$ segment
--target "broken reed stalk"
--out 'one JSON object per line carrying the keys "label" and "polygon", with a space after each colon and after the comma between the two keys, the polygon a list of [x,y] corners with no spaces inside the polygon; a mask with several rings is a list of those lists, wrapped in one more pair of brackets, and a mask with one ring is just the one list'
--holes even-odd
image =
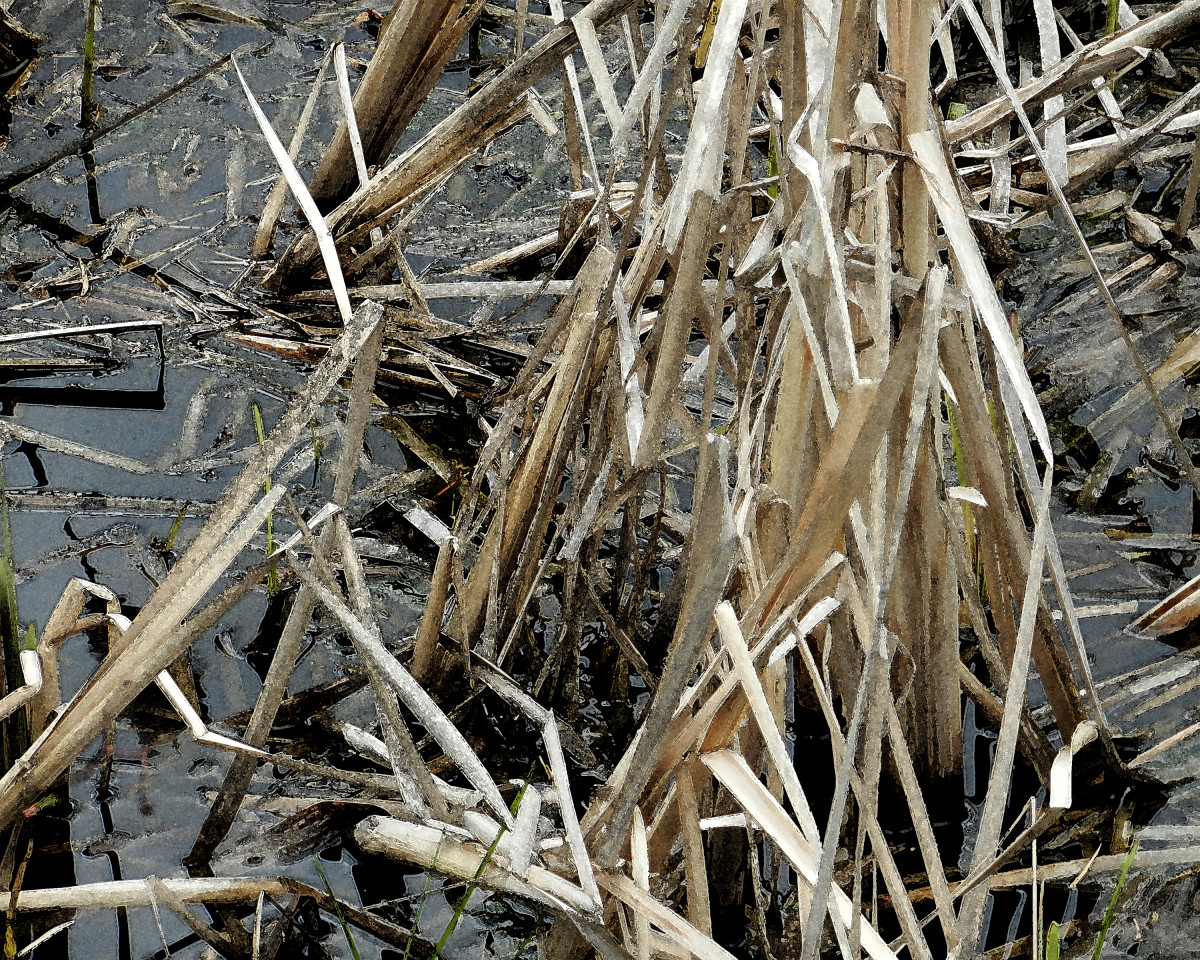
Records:
{"label": "broken reed stalk", "polygon": [[[525,570],[534,570],[539,529],[514,502],[511,482],[545,461],[536,451],[576,449],[575,465],[613,463],[604,500],[636,519],[649,493],[637,471],[671,458],[667,429],[681,427],[687,444],[709,452],[716,376],[730,350],[718,330],[731,307],[738,331],[764,330],[763,336],[739,338],[736,369],[751,371],[762,356],[768,380],[742,376],[747,392],[733,398],[737,464],[738,598],[748,643],[771,634],[793,602],[821,586],[825,561],[839,548],[852,554],[844,574],[860,598],[856,642],[850,619],[836,619],[821,652],[833,668],[834,693],[853,711],[822,858],[810,862],[815,893],[803,949],[815,952],[842,812],[853,787],[860,812],[875,826],[871,795],[860,796],[859,752],[878,757],[884,728],[900,752],[917,743],[922,775],[952,776],[957,760],[958,594],[978,592],[974,572],[956,559],[949,511],[973,509],[960,501],[946,504],[941,466],[940,394],[928,403],[937,349],[963,350],[951,405],[969,402],[974,418],[966,449],[988,448],[983,497],[986,522],[972,526],[983,553],[1003,558],[987,585],[993,607],[1024,606],[1025,614],[1001,639],[1008,655],[1027,647],[1046,685],[1060,730],[1070,732],[1087,713],[1036,573],[1046,559],[1047,522],[1037,523],[1033,544],[1003,473],[1011,467],[985,413],[990,403],[1003,410],[1013,431],[1031,429],[1044,455],[1051,456],[1048,432],[920,95],[892,109],[872,84],[874,55],[866,10],[847,4],[819,95],[829,99],[827,128],[810,131],[801,117],[785,132],[789,165],[779,203],[762,225],[734,218],[720,165],[726,143],[744,142],[748,114],[725,106],[751,77],[736,48],[746,7],[730,3],[712,24],[705,79],[699,87],[680,179],[658,204],[638,191],[649,210],[637,255],[627,273],[621,256],[586,268],[610,271],[609,287],[625,295],[598,304],[614,316],[616,339],[594,342],[592,311],[562,320],[578,303],[569,299],[544,339],[568,338],[550,373],[502,414],[477,477],[497,461],[494,443],[522,420],[542,438],[523,441],[503,494],[468,579],[464,610],[448,629],[467,643],[501,598],[493,584],[508,577],[519,551]],[[713,598],[697,586],[722,569],[711,549],[699,550],[701,514],[693,512],[682,565],[683,600],[670,662],[644,725],[586,825],[598,862],[610,865],[625,850],[638,805],[645,822],[664,823],[665,787],[690,751],[709,757],[730,744],[747,704],[720,699],[694,728],[676,713],[679,677],[721,661],[700,657]],[[871,722],[868,693],[877,660],[893,664],[900,643],[916,663],[918,705],[902,718],[890,703],[882,719]],[[925,33],[933,20],[924,4],[910,4],[889,35],[909,38],[888,48],[911,89],[928,87]],[[583,480],[573,485],[563,522],[588,525],[559,532],[543,547],[542,568],[558,544],[600,539],[608,512],[584,507],[595,494]],[[637,272],[642,263],[670,271],[658,318],[645,341],[621,337],[642,313]],[[563,376],[574,389],[592,389],[614,428],[571,437],[582,421],[558,415]],[[699,425],[680,403],[695,323],[708,339],[707,375]],[[1045,740],[1029,726],[1023,697],[1006,699],[1005,742],[1048,764]],[[878,262],[869,279],[848,280],[840,239],[848,228],[876,247]],[[780,265],[789,282],[775,289],[764,322],[737,292]],[[619,352],[620,380],[585,380],[580,361],[580,336],[590,350]],[[782,543],[754,502],[760,478],[771,478],[789,534]],[[951,242],[955,286],[949,289],[943,268],[928,272],[935,211]],[[905,790],[933,877],[938,854],[920,791]],[[882,152],[835,157],[822,136],[847,138],[857,128]],[[721,262],[715,301],[704,290],[705,259],[720,248]],[[910,286],[897,284],[887,250],[901,247]],[[943,879],[939,887],[948,941],[959,937]],[[825,181],[815,155],[840,165],[842,181]],[[1025,497],[1042,504],[1046,483],[1027,475]],[[914,954],[929,955],[916,924],[905,933]],[[463,542],[470,542],[486,513],[457,527]],[[496,617],[519,618],[512,590]],[[1009,665],[997,656],[997,686],[1007,687]],[[743,729],[742,750],[756,751],[759,737]],[[882,161],[889,151],[909,159],[901,170]],[[672,841],[650,834],[651,858]],[[935,734],[925,741],[915,731],[931,718]],[[886,215],[892,202],[904,213],[894,226]],[[528,384],[538,368],[531,365],[517,382]],[[736,283],[731,298],[725,286],[727,268]],[[861,90],[855,103],[843,100],[847,89]],[[535,473],[537,491],[553,478]],[[976,322],[986,339],[979,356]],[[829,196],[858,198],[835,206]]]}
{"label": "broken reed stalk", "polygon": [[[550,73],[579,42],[573,26],[568,23],[556,28],[438,125],[421,142],[379,172],[370,191],[350,198],[329,214],[340,244],[353,244],[366,238],[374,227],[383,225],[395,210],[435,184],[470,155],[462,149],[464,142],[477,149],[507,128],[530,87]],[[310,234],[301,234],[277,264],[268,283],[283,289],[294,289],[316,260],[316,251]],[[577,16],[589,19],[598,28],[612,21],[633,5],[634,0],[592,0]]]}
{"label": "broken reed stalk", "polygon": [[[922,588],[906,577],[901,590],[885,569],[895,565],[896,552],[904,541],[904,513],[888,507],[908,503],[908,490],[915,477],[936,499],[923,509],[923,517],[940,526],[945,515],[936,507],[937,485],[929,481],[939,477],[938,432],[922,429],[923,414],[919,418],[905,414],[893,423],[892,412],[905,392],[911,393],[908,410],[926,410],[922,391],[912,383],[918,354],[922,357],[926,373],[920,382],[930,383],[930,359],[937,341],[930,334],[941,324],[942,310],[949,309],[934,288],[943,280],[933,279],[922,300],[906,305],[902,295],[897,301],[912,328],[898,344],[885,344],[891,334],[890,310],[875,315],[880,318],[873,331],[884,341],[880,346],[880,382],[876,384],[860,384],[854,357],[844,345],[852,342],[851,326],[865,319],[850,307],[842,288],[845,283],[840,251],[831,239],[839,235],[840,225],[818,206],[825,203],[819,176],[810,172],[818,169],[793,136],[788,138],[794,149],[788,152],[802,181],[809,188],[804,203],[818,205],[816,212],[799,205],[803,214],[826,218],[823,229],[813,234],[819,244],[810,256],[795,255],[785,245],[792,242],[788,233],[776,255],[789,273],[789,283],[769,315],[786,318],[790,322],[774,332],[776,349],[780,343],[792,345],[791,368],[802,384],[819,382],[821,402],[826,409],[814,405],[812,387],[795,392],[801,409],[792,408],[792,400],[777,400],[773,405],[764,405],[753,434],[747,429],[738,438],[740,498],[752,490],[756,471],[762,471],[764,459],[755,460],[751,437],[775,436],[768,424],[778,424],[782,430],[798,421],[817,428],[827,419],[833,427],[832,434],[818,429],[803,441],[816,443],[821,466],[811,489],[795,492],[792,546],[778,553],[759,581],[760,585],[747,594],[744,620],[755,637],[768,630],[787,603],[808,591],[827,552],[840,543],[848,521],[853,529],[857,560],[851,569],[856,577],[865,577],[865,594],[873,599],[874,611],[867,614],[868,636],[882,637],[881,614],[888,612],[890,599],[899,603],[906,590],[911,595]],[[681,346],[691,337],[693,318],[706,309],[700,295],[703,271],[698,268],[713,245],[711,231],[716,225],[711,219],[704,192],[719,190],[711,159],[725,141],[709,127],[688,143],[688,155],[693,157],[692,178],[685,184],[675,184],[678,192],[668,195],[661,211],[667,214],[664,234],[671,234],[671,214],[681,226],[673,244],[663,251],[672,273],[660,319],[644,344],[636,342],[619,347],[632,350],[632,361],[623,358],[619,366],[624,384],[603,386],[603,381],[592,381],[604,405],[620,398],[620,406],[611,407],[614,420],[627,426],[609,435],[594,432],[582,449],[589,463],[606,460],[604,445],[610,445],[614,464],[633,460],[639,464],[653,463],[662,458],[664,433],[669,418],[679,419],[679,370],[685,365],[686,353]],[[618,799],[601,805],[587,825],[599,863],[612,863],[628,843],[628,825],[637,821],[634,808],[640,803],[650,804],[642,810],[644,820],[655,810],[649,797],[662,798],[658,775],[671,776],[670,766],[665,771],[657,766],[675,729],[676,678],[689,674],[701,649],[694,640],[708,632],[706,610],[714,601],[705,591],[694,595],[691,602],[701,601],[692,614],[679,618],[679,636],[693,638],[688,644],[675,643],[668,671],[653,701],[649,720],[610,784],[612,795]],[[484,609],[490,610],[500,598],[495,589],[498,569],[502,579],[513,569],[511,558],[497,568],[505,541],[509,542],[510,558],[518,551],[526,557],[522,564],[532,564],[531,544],[535,545],[539,524],[521,518],[525,509],[513,503],[529,503],[529,493],[513,501],[511,481],[523,475],[505,471],[509,483],[469,579],[467,610],[476,611],[449,628],[466,642],[476,634],[468,625],[484,620]],[[523,444],[516,463],[526,461],[540,469],[544,459],[536,450],[580,448],[578,436],[574,441],[563,435],[578,428],[571,417],[563,417],[555,412],[563,409],[553,390],[561,391],[563,376],[567,383],[587,389],[587,381],[581,372],[579,340],[570,341],[549,375],[543,378],[531,401],[524,390],[516,392],[526,409],[539,409],[536,429],[546,434],[544,438]],[[1005,322],[993,322],[1000,315],[992,292],[982,318],[990,334],[994,353],[1003,361],[1003,374],[1016,382],[1015,394],[1003,404],[1017,411],[1015,423],[1023,424],[1022,412],[1033,424],[1040,446],[1048,449],[1048,434]],[[859,670],[846,639],[838,638],[836,654],[844,672],[836,677],[840,684],[860,685],[857,699],[847,698],[844,686],[841,695],[856,705],[850,750],[845,750],[843,763],[851,763],[857,755],[852,746],[859,730],[873,730],[874,744],[867,744],[868,753],[877,753],[880,725],[864,724],[864,692],[869,686],[870,665],[874,662],[867,652],[866,669]],[[562,542],[575,543],[602,535],[602,528],[594,525],[609,513],[584,509],[583,498],[592,496],[586,482],[574,485],[565,515],[569,522],[588,522],[590,530],[561,533]],[[944,663],[957,659],[957,617],[943,615],[928,621],[936,633],[929,642],[943,659],[931,661],[928,670],[945,674]],[[708,756],[734,733],[739,710],[715,713],[698,729],[696,742]],[[959,261],[955,264],[960,274],[966,265],[974,270],[966,275],[974,296],[989,285],[981,258],[967,234],[957,236]],[[722,9],[731,19],[713,26],[713,48],[727,65],[734,56],[733,41],[741,22],[737,4]],[[593,343],[591,310],[580,316],[577,312],[569,325],[557,320],[545,340],[564,333],[571,337],[586,335],[588,350],[615,349],[617,342]],[[929,218],[912,211],[920,208],[922,195],[929,210],[927,194],[924,192],[929,181],[929,171],[918,171],[918,179],[902,178],[914,200],[909,204],[910,224],[920,224]],[[1036,540],[1032,556],[1028,546],[1014,555],[1010,544],[1004,555],[1013,559],[1010,581],[1019,584],[1021,579],[1011,579],[1020,570],[1020,577],[1035,569],[1042,553]],[[711,550],[698,550],[683,562],[690,576],[682,583],[701,584],[706,570],[713,571]],[[875,452],[884,446],[897,452],[880,461],[884,466],[874,489],[863,486],[861,464],[875,460]],[[955,529],[942,533],[940,566],[929,566],[943,580],[958,569],[945,537],[956,535]],[[835,848],[836,836],[826,838],[826,859],[810,877],[816,883],[818,904],[823,901],[822,890],[829,883],[829,851]],[[713,318],[700,318],[708,326],[710,378],[722,355]],[[717,104],[725,95],[720,85],[702,87],[697,100],[698,116],[704,104]],[[1056,707],[1061,724],[1068,729],[1076,721],[1076,703],[1068,698]],[[636,298],[630,303],[599,301],[604,309],[627,311],[634,317],[642,308]],[[875,530],[861,525],[855,504],[873,504]],[[909,793],[915,823],[929,823],[916,791]],[[521,420],[521,412],[506,411],[495,436]],[[914,924],[908,925],[912,948],[921,955],[928,955]],[[710,422],[712,408],[712,379],[702,405],[702,424]],[[897,179],[893,171],[875,167],[877,182],[893,187]],[[612,258],[606,266],[589,259],[589,270],[619,271],[620,258]],[[809,317],[806,302],[832,304],[828,314]],[[1016,509],[1000,494],[990,503],[992,512]],[[697,550],[699,514],[693,513],[689,550]],[[459,531],[469,540],[477,528],[467,517],[460,523]],[[752,565],[761,561],[755,555],[753,541],[741,556],[744,563]],[[658,231],[643,231],[643,242],[671,244],[670,238],[659,241]],[[956,225],[965,224],[965,216],[947,206],[944,214]],[[843,766],[843,794],[851,782],[861,783],[857,774],[849,776],[850,767]],[[799,264],[819,263],[817,275],[800,275]],[[892,283],[890,264],[875,274],[879,283]],[[625,276],[615,276],[616,289],[636,289]],[[943,749],[953,737],[954,726],[938,735]],[[873,296],[884,297],[881,291],[860,290],[858,303]],[[755,515],[747,510],[747,500],[738,509],[743,524]],[[1040,633],[1035,645],[1039,651],[1054,641]],[[888,121],[886,110],[875,124],[881,137]],[[753,246],[743,247],[742,271],[750,261]],[[623,482],[635,484],[631,489],[637,499],[641,482],[635,475]],[[982,390],[982,383],[964,382],[960,389],[968,391]],[[660,849],[670,838],[650,839],[650,850]],[[904,734],[896,723],[891,728],[893,738],[903,743]],[[1016,528],[1006,521],[996,528],[1006,536]],[[508,606],[498,614],[503,617],[517,617],[520,613]],[[820,916],[815,911],[809,917],[810,930],[819,926]],[[1041,609],[1039,590],[1030,591],[1035,609]],[[536,473],[535,490],[552,478]],[[918,349],[918,331],[925,331],[926,347]],[[910,141],[919,133],[919,116],[911,122],[918,132],[909,132]],[[486,449],[478,477],[491,461]],[[908,451],[893,467],[889,460],[901,451]],[[926,641],[918,634],[905,641],[914,645]],[[936,845],[926,836],[926,845],[936,859]],[[1005,594],[999,582],[992,588],[996,598]],[[758,270],[772,261],[769,255],[760,257]],[[725,297],[719,293],[715,306],[725,309]],[[744,733],[743,749],[757,739]],[[794,449],[797,440],[785,440],[783,448]],[[646,394],[626,386],[645,384]],[[807,938],[807,949],[815,949],[814,935]],[[746,331],[758,325],[752,320],[741,327]],[[974,576],[968,577],[968,589],[975,591]],[[890,556],[890,565],[871,558]],[[979,535],[990,539],[993,530],[985,529]],[[608,482],[622,482],[617,471]],[[522,591],[509,592],[508,597],[520,598]],[[494,636],[494,628],[484,629],[484,636]],[[923,700],[932,700],[936,693],[922,694]],[[859,802],[870,811],[869,797]],[[865,164],[854,176],[866,176]],[[565,309],[576,309],[575,301],[568,301]],[[740,82],[745,74],[728,73]],[[797,381],[789,380],[787,389],[794,390]],[[1053,656],[1045,662],[1058,669]],[[589,418],[593,425],[600,422],[595,415]],[[768,370],[780,369],[774,360]],[[902,230],[915,230],[916,226],[902,226]],[[1064,683],[1066,689],[1074,689],[1074,683]],[[720,718],[720,730],[711,725]],[[616,318],[619,325],[625,321],[620,314]],[[776,452],[775,462],[785,462]],[[876,203],[875,211],[887,208]],[[727,232],[735,225],[723,224]],[[710,72],[708,79],[722,75]],[[701,440],[701,449],[711,449]],[[480,648],[486,656],[491,648]],[[841,817],[835,819],[834,834]],[[966,323],[974,323],[970,317],[963,318]],[[928,312],[918,309],[923,302]],[[691,744],[685,743],[681,756]],[[736,142],[736,131],[729,135]]]}
{"label": "broken reed stalk", "polygon": [[[355,113],[367,166],[376,166],[386,159],[460,44],[463,37],[483,7],[483,0],[395,0],[380,30],[374,54],[355,96]],[[355,191],[356,184],[348,125],[342,120],[309,187],[322,210],[333,209]]]}

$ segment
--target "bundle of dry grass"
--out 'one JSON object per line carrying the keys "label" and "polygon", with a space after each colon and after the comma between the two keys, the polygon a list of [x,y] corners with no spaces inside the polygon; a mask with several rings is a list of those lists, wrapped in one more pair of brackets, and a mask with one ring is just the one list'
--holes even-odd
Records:
{"label": "bundle of dry grass", "polygon": [[[233,599],[190,611],[282,493],[258,497],[260,486],[353,356],[359,359],[334,505],[344,507],[354,476],[382,334],[377,306],[352,311],[339,272],[353,278],[395,256],[410,319],[429,307],[389,229],[475,152],[530,114],[554,130],[533,85],[562,68],[564,138],[578,188],[560,263],[581,249],[574,278],[554,281],[558,305],[495,414],[451,531],[426,525],[441,542],[425,614],[407,667],[384,648],[348,526],[336,515],[319,541],[296,516],[310,562],[281,547],[301,586],[244,743],[219,743],[240,752],[191,862],[204,865],[240,805],[317,604],[338,618],[371,676],[390,774],[351,781],[400,798],[399,816],[363,819],[355,833],[362,848],[531,899],[556,915],[549,955],[729,957],[713,938],[713,914],[739,904],[746,846],[704,837],[734,825],[753,842],[765,835],[795,871],[798,953],[816,956],[830,931],[843,956],[974,950],[996,873],[1071,806],[1071,758],[1091,741],[1112,774],[1122,768],[1098,700],[1050,518],[1053,453],[1050,435],[980,247],[1001,237],[1015,203],[1034,213],[1044,203],[1011,183],[1010,155],[1033,146],[1065,222],[1074,223],[1067,199],[1179,116],[1189,99],[1137,135],[1097,147],[1078,173],[1066,163],[1062,97],[1176,37],[1200,12],[1195,1],[1077,50],[1018,91],[1000,75],[1001,97],[946,125],[933,109],[929,46],[954,54],[942,6],[923,0],[813,8],[796,3],[593,0],[568,20],[555,1],[548,33],[524,50],[527,3],[513,11],[522,53],[414,146],[373,176],[359,157],[360,187],[325,219],[304,201],[316,231],[299,236],[273,269],[282,289],[310,285],[320,250],[346,324],[302,396],[225,497],[164,586],[114,645],[114,654],[2,784],[0,820],[8,822]],[[639,674],[653,694],[621,762],[578,821],[556,714],[576,709],[584,624],[598,618],[622,672]],[[471,683],[538,727],[550,776],[510,809],[488,769],[431,694]],[[969,874],[952,887],[923,792],[961,770],[960,692],[965,691],[1000,733]],[[824,718],[832,745],[829,815],[817,821],[789,743],[789,686]],[[877,814],[882,789],[903,794],[934,910],[920,917]],[[990,147],[990,208],[984,214],[949,152],[1016,115],[1025,132]],[[1050,806],[1013,843],[1000,843],[1017,755],[1050,787]],[[550,651],[533,651],[523,630],[532,597],[555,576],[563,617]],[[451,759],[470,789],[434,778],[416,747],[400,703]],[[864,909],[869,862],[878,870],[902,937],[888,944]],[[1031,717],[1024,692],[1035,674],[1045,692],[1062,751]],[[1003,63],[972,0],[958,11],[997,67]],[[444,62],[452,45],[435,30],[428,50],[412,49],[402,67]],[[963,665],[963,628],[969,628],[987,667],[986,684]],[[681,848],[686,902],[671,906],[664,891]],[[672,566],[671,586],[651,603],[650,572]],[[667,155],[665,131],[687,126],[682,159]],[[848,889],[833,880],[840,848],[852,851]],[[456,39],[469,4],[442,4]],[[1025,111],[1036,105],[1048,115],[1043,146]],[[416,15],[417,3],[399,0],[392,22]],[[224,938],[246,936],[236,918],[225,917]],[[415,106],[386,104],[403,126]],[[77,629],[75,609],[52,632]]]}

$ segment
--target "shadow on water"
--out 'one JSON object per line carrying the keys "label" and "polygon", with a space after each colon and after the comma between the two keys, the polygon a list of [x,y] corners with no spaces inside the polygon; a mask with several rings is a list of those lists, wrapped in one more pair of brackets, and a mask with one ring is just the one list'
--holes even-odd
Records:
{"label": "shadow on water", "polygon": [[[29,373],[18,368],[0,371],[0,415],[12,416],[18,404],[52,407],[75,407],[99,409],[162,411],[166,410],[166,359],[161,357],[158,366],[157,381],[151,389],[133,389],[126,387],[97,387],[76,382],[53,385],[14,384],[9,381],[29,378]],[[112,360],[103,374],[113,374],[118,368],[118,363]]]}

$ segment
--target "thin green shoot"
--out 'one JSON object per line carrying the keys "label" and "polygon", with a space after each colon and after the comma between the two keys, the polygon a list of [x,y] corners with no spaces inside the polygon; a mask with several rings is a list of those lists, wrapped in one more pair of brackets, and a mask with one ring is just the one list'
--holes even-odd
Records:
{"label": "thin green shoot", "polygon": [[[1138,841],[1135,840],[1126,855],[1115,887],[1108,901],[1096,939],[1093,946],[1092,955],[1093,960],[1098,960],[1109,931],[1121,893],[1138,848]],[[1043,960],[1060,960],[1062,946],[1063,930],[1058,922],[1052,922],[1046,931],[1044,939]]]}
{"label": "thin green shoot", "polygon": [[452,916],[449,923],[443,932],[430,959],[437,960],[461,918],[471,897],[477,888],[480,880],[487,868],[501,839],[507,831],[507,827],[501,823],[496,836],[487,850],[473,878],[469,883]]}
{"label": "thin green shoot", "polygon": [[310,438],[314,456],[313,479],[311,486],[315,488],[317,484],[317,480],[325,445],[324,440],[317,431],[315,422],[310,422]]}
{"label": "thin green shoot", "polygon": [[1100,955],[1115,913],[1116,907],[1138,849],[1139,843],[1135,838],[1125,858],[1115,887],[1108,902],[1094,946],[1092,954],[1093,960],[1099,960]]}
{"label": "thin green shoot", "polygon": [[[448,925],[441,935],[430,960],[437,960],[461,918],[471,897],[477,888],[480,880],[488,866],[500,841],[507,831],[507,826],[501,824],[495,837],[485,854],[474,876],[468,885]],[[509,807],[514,816],[519,807],[529,783],[532,773],[532,769]]]}
{"label": "thin green shoot", "polygon": [[24,648],[27,652],[36,650],[37,634],[37,629],[35,621],[30,621],[26,626],[26,631],[25,635]]}
{"label": "thin green shoot", "polygon": [[51,807],[58,805],[60,798],[54,794],[48,794],[27,808],[22,812],[23,816],[27,819],[38,814]]}
{"label": "thin green shoot", "polygon": [[0,469],[0,527],[2,527],[2,547],[3,553],[0,559],[0,603],[3,619],[0,626],[4,636],[6,655],[10,642],[15,643],[20,634],[15,581],[12,538],[6,488],[2,467]]}
{"label": "thin green shoot", "polygon": [[[1119,6],[1120,0],[1107,0],[1107,11],[1105,32],[1105,36],[1111,36],[1116,33],[1119,25]],[[1116,72],[1114,71],[1109,73],[1106,79],[1110,89],[1114,88]]]}
{"label": "thin green shoot", "polygon": [[90,128],[95,118],[94,92],[95,37],[99,12],[99,0],[89,0],[83,54],[83,74],[81,88],[81,121],[86,131]]}
{"label": "thin green shoot", "polygon": [[708,53],[715,34],[715,30],[721,6],[721,0],[712,0],[708,12],[705,27],[697,47],[694,63],[697,69],[703,69],[706,65]]}
{"label": "thin green shoot", "polygon": [[409,960],[412,943],[419,930],[420,919],[429,894],[432,881],[433,873],[436,869],[441,843],[440,842],[435,850],[434,857],[429,869],[426,873],[425,883],[412,924],[404,955],[403,960]]}
{"label": "thin green shoot", "polygon": [[167,538],[162,544],[161,551],[165,554],[172,550],[173,546],[178,534],[190,503],[185,503],[180,509],[169,531]]}
{"label": "thin green shoot", "polygon": [[1119,23],[1118,17],[1119,11],[1119,0],[1107,0],[1107,12],[1105,32],[1105,36],[1111,36],[1116,33]]}
{"label": "thin green shoot", "polygon": [[[260,407],[257,402],[252,402],[252,409],[257,440],[260,447],[265,444],[265,434]],[[275,542],[273,536],[273,512],[268,512],[266,519],[267,556],[271,555],[275,549]],[[273,566],[267,573],[267,590],[269,596],[274,597],[278,592],[278,582],[276,570]],[[264,484],[265,492],[269,494],[272,488],[272,483],[269,473],[265,479]]]}
{"label": "thin green shoot", "polygon": [[515,817],[518,811],[533,774],[535,767],[531,764],[520,789],[510,804],[510,813]]}
{"label": "thin green shoot", "polygon": [[521,942],[516,949],[511,960],[519,960],[529,945],[540,933],[544,924],[545,915],[539,910],[534,928]]}
{"label": "thin green shoot", "polygon": [[318,856],[314,854],[313,859],[326,892],[333,903],[335,911],[355,960],[361,960],[361,956],[354,939],[350,928],[345,918],[339,901],[334,894],[325,872],[321,864]]}
{"label": "thin green shoot", "polygon": [[[0,530],[2,534],[2,553],[0,557],[0,639],[4,668],[4,692],[12,692],[24,684],[19,655],[24,644],[20,627],[14,563],[13,544],[4,472],[0,467]],[[3,726],[0,738],[0,765],[6,771],[18,756],[22,754],[28,745],[28,729],[23,711],[17,711]]]}

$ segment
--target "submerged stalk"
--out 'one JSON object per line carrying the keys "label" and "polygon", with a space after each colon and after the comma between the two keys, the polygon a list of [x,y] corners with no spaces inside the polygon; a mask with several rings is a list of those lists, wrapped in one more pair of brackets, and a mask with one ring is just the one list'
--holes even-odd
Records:
{"label": "submerged stalk", "polygon": [[[20,662],[20,653],[25,643],[20,627],[13,556],[13,547],[4,470],[0,467],[0,528],[2,532],[2,554],[0,558],[0,639],[2,643],[4,667],[4,693],[15,691],[24,683]],[[17,710],[4,724],[0,736],[0,766],[7,771],[28,746],[28,728],[24,710]]]}
{"label": "submerged stalk", "polygon": [[89,132],[95,118],[94,95],[95,37],[99,15],[99,0],[89,0],[87,21],[83,51],[83,73],[81,87],[81,123],[85,132]]}
{"label": "submerged stalk", "polygon": [[[265,434],[259,405],[255,402],[252,406],[256,435],[259,446],[262,447],[265,443]],[[268,557],[275,551],[275,542],[273,536],[273,512],[268,512],[266,516],[266,550]],[[278,592],[278,582],[276,569],[272,567],[267,574],[267,590],[269,596],[274,597]],[[272,489],[272,482],[269,473],[264,479],[264,491],[269,494]]]}

